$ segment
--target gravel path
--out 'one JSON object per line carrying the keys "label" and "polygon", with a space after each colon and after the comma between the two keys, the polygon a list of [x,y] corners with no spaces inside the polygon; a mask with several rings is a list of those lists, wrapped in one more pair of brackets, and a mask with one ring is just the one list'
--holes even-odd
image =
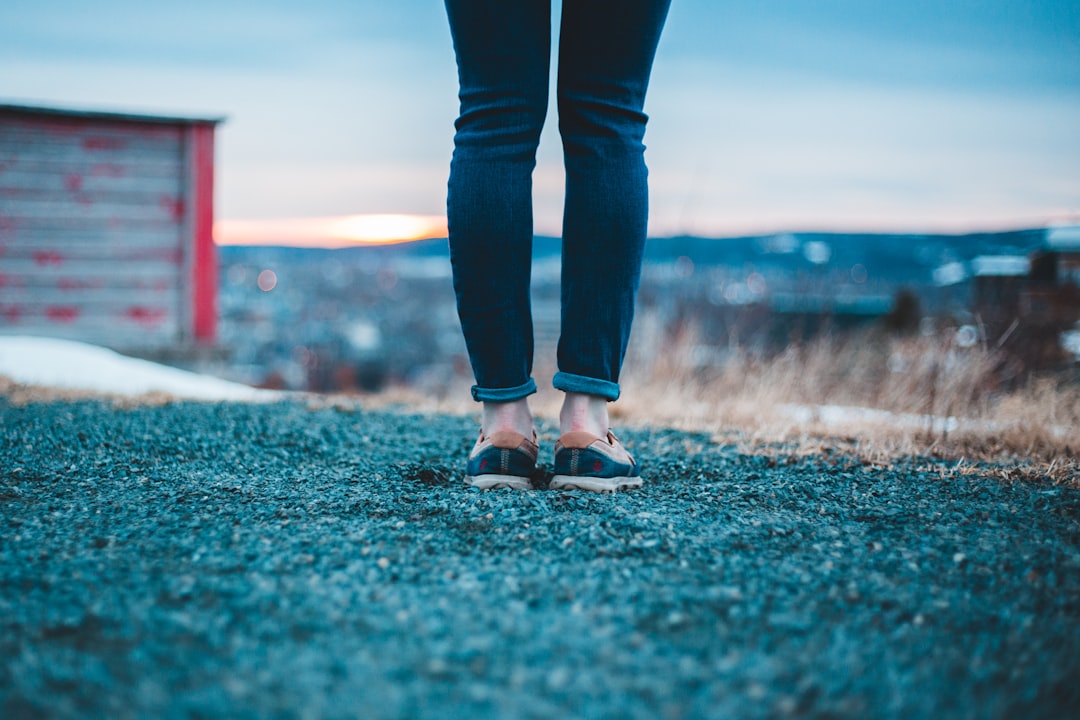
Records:
{"label": "gravel path", "polygon": [[[547,491],[483,493],[461,485],[458,471],[475,436],[469,418],[309,409],[297,402],[263,405],[182,403],[125,410],[93,401],[12,406],[0,400],[0,717],[690,718],[697,717],[1075,717],[1080,707],[1080,491],[1036,482],[1005,482],[994,471],[949,479],[922,469],[920,460],[882,470],[830,455],[789,460],[745,455],[704,435],[662,430],[621,433],[646,467],[646,488],[613,496]],[[543,459],[550,464],[551,428],[547,427]]]}

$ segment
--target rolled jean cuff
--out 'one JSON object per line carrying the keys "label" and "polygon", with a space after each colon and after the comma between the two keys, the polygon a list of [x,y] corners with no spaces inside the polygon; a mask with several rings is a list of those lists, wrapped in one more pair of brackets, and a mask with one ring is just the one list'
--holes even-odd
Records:
{"label": "rolled jean cuff", "polygon": [[609,401],[614,401],[618,399],[620,394],[620,386],[613,382],[559,371],[553,376],[553,387],[564,392],[571,392],[591,395],[601,397]]}
{"label": "rolled jean cuff", "polygon": [[471,393],[474,400],[480,402],[510,402],[519,400],[537,392],[537,386],[531,377],[526,383],[512,388],[485,388],[475,385],[471,389]]}

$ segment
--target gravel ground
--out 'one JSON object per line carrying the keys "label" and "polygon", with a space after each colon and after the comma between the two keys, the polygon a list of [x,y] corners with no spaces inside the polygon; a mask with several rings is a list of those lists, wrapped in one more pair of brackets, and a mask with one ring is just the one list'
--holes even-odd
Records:
{"label": "gravel ground", "polygon": [[[462,485],[459,472],[476,430],[470,418],[308,408],[298,401],[266,405],[180,403],[128,409],[92,401],[14,405],[0,401],[0,716],[20,717],[336,717],[647,718],[820,716],[841,717],[1076,717],[1080,696],[1080,490],[1036,482],[1003,482],[994,470],[945,480],[916,459],[884,470],[832,455],[789,459],[745,454],[708,436],[660,429],[622,433],[647,470],[644,490],[608,496],[546,490],[481,492]],[[543,432],[547,464],[553,440],[550,425]]]}

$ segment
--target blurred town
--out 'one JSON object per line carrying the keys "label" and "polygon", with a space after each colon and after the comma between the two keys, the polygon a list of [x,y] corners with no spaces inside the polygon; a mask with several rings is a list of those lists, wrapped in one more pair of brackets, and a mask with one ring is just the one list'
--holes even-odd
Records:
{"label": "blurred town", "polygon": [[[733,351],[769,357],[792,343],[805,342],[821,335],[876,327],[883,332],[931,335],[960,347],[980,344],[1002,350],[1024,373],[1069,369],[1080,357],[1080,228],[1061,228],[965,236],[925,236],[790,234],[732,239],[668,238],[648,241],[631,352],[646,334],[652,351],[662,353],[689,342],[677,355],[696,369],[723,364]],[[456,314],[446,239],[334,250],[271,247],[221,247],[219,374],[260,386],[328,392],[374,392],[401,385],[436,393],[470,374]],[[559,240],[535,238],[532,294],[537,354],[553,356],[559,325]]]}
{"label": "blurred town", "polygon": [[[323,392],[377,392],[400,385],[437,395],[471,377],[457,318],[446,239],[364,242],[351,235],[339,250],[310,247],[314,238],[248,238],[246,245],[215,245],[213,212],[214,136],[219,118],[153,116],[0,104],[0,333],[46,335],[90,342],[265,387]],[[733,356],[769,357],[796,343],[856,331],[918,335],[948,348],[984,347],[1000,356],[1002,372],[995,387],[1038,373],[1070,370],[1080,355],[1080,226],[1061,226],[971,235],[916,235],[792,233],[730,238],[673,237],[648,240],[630,357],[640,365],[662,360],[674,372],[720,369]],[[551,362],[559,330],[560,240],[536,236],[533,249],[532,295],[538,366]]]}

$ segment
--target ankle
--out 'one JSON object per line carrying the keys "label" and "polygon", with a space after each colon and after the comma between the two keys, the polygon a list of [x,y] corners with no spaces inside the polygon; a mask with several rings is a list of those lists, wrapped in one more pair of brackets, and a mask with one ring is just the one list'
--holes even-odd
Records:
{"label": "ankle", "polygon": [[523,399],[509,402],[484,402],[482,414],[482,431],[485,438],[498,431],[514,431],[532,440],[533,428],[533,419],[527,400]]}
{"label": "ankle", "polygon": [[584,431],[600,437],[605,437],[609,429],[608,403],[605,398],[584,394],[567,392],[565,396],[560,415],[560,434]]}

